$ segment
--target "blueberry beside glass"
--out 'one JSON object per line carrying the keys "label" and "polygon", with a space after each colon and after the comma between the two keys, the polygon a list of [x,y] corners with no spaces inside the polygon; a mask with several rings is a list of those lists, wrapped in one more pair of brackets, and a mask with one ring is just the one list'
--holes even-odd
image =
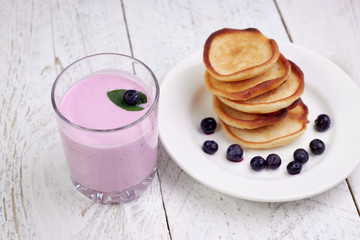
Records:
{"label": "blueberry beside glass", "polygon": [[216,120],[215,119],[211,117],[207,117],[202,120],[200,125],[201,129],[204,133],[208,135],[214,133],[217,126]]}
{"label": "blueberry beside glass", "polygon": [[265,168],[266,162],[264,158],[260,156],[256,156],[251,159],[250,164],[251,168],[255,171],[259,171]]}
{"label": "blueberry beside glass", "polygon": [[243,150],[241,146],[237,144],[233,144],[228,147],[226,155],[227,159],[234,162],[240,162],[243,158]]}
{"label": "blueberry beside glass", "polygon": [[281,163],[281,159],[279,155],[272,153],[273,154],[269,154],[266,159],[266,165],[269,169],[273,169],[274,170],[280,167]]}
{"label": "blueberry beside glass", "polygon": [[315,139],[311,141],[309,145],[310,149],[310,150],[313,154],[318,155],[322,154],[325,150],[325,143],[321,140],[319,139]]}
{"label": "blueberry beside glass", "polygon": [[295,175],[300,173],[302,169],[302,165],[301,162],[295,160],[290,162],[289,162],[287,166],[287,170],[290,175]]}
{"label": "blueberry beside glass", "polygon": [[309,155],[307,151],[304,149],[300,148],[296,150],[295,150],[293,154],[293,156],[294,160],[298,161],[302,164],[305,164],[309,159]]}
{"label": "blueberry beside glass", "polygon": [[324,114],[320,114],[315,121],[315,129],[320,132],[323,132],[330,128],[331,122],[330,117],[328,115]]}
{"label": "blueberry beside glass", "polygon": [[211,140],[207,140],[203,143],[203,147],[202,147],[204,152],[209,154],[213,154],[217,152],[218,148],[218,145],[215,141]]}

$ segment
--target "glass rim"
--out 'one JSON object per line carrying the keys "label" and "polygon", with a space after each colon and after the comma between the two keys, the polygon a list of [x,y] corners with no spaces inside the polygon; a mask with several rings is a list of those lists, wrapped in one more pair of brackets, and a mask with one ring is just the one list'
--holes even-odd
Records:
{"label": "glass rim", "polygon": [[[54,110],[58,117],[66,123],[75,128],[86,131],[103,133],[104,132],[113,132],[122,130],[127,129],[139,123],[149,116],[153,112],[157,105],[159,100],[160,90],[159,83],[155,75],[151,69],[144,63],[136,58],[128,55],[117,53],[98,53],[96,54],[88,55],[73,62],[63,69],[60,73],[56,78],[52,86],[51,93],[51,102]],[[55,90],[58,82],[64,74],[67,71],[76,64],[86,59],[95,57],[100,56],[106,56],[104,55],[124,57],[129,59],[134,60],[144,66],[148,71],[151,75],[155,84],[156,92],[154,100],[151,106],[147,112],[135,121],[123,126],[115,128],[103,129],[97,129],[84,127],[80,125],[74,123],[65,117],[60,111],[55,101]]]}

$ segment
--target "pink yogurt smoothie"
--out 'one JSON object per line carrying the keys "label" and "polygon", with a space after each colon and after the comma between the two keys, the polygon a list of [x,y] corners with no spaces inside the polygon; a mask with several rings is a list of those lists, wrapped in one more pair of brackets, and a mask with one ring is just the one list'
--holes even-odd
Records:
{"label": "pink yogurt smoothie", "polygon": [[[62,139],[72,181],[88,189],[106,193],[113,192],[120,192],[127,190],[140,183],[150,175],[156,169],[158,132],[157,125],[157,107],[145,118],[133,125],[129,126],[148,112],[152,105],[153,99],[150,93],[141,85],[133,80],[137,77],[128,73],[108,72],[95,73],[83,79],[69,89],[62,98],[59,109],[63,116],[73,123],[86,128],[105,130],[128,126],[122,129],[110,131],[87,131],[59,121],[60,132]],[[140,111],[127,111],[115,105],[107,96],[107,92],[116,89],[135,89],[146,94],[148,99],[147,103],[140,105],[145,108]]]}

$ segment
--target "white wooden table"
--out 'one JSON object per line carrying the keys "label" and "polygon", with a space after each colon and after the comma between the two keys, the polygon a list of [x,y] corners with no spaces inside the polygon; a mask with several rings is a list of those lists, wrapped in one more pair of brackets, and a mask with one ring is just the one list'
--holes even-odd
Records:
{"label": "white wooden table", "polygon": [[360,1],[341,0],[273,0],[226,0],[173,0],[121,0],[95,1],[16,0],[2,2],[0,10],[0,227],[0,239],[216,239],[360,239],[360,166],[348,178],[330,190],[309,199],[283,203],[260,203],[233,198],[213,190],[198,182],[181,170],[160,145],[159,167],[157,176],[144,195],[136,201],[127,204],[111,205],[94,204],[75,190],[69,178],[53,112],[50,102],[50,89],[55,78],[64,67],[80,57],[99,52],[116,52],[132,55],[148,64],[161,82],[170,69],[185,57],[203,47],[204,41],[214,31],[224,27],[239,28],[255,27],[262,31],[265,35],[276,40],[296,43],[325,56],[339,66],[360,86]]}

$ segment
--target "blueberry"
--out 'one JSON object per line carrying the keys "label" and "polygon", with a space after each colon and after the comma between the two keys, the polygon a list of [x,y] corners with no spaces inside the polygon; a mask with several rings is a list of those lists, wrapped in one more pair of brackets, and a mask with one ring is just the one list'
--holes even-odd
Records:
{"label": "blueberry", "polygon": [[139,103],[140,101],[140,93],[138,91],[134,90],[129,90],[125,91],[125,92],[123,96],[123,100],[129,105],[133,106]]}
{"label": "blueberry", "polygon": [[287,170],[290,175],[295,175],[300,173],[302,169],[302,165],[301,162],[297,161],[291,161],[287,166]]}
{"label": "blueberry", "polygon": [[242,160],[243,154],[243,150],[241,146],[237,144],[233,144],[228,147],[226,155],[227,159],[234,162],[238,162]]}
{"label": "blueberry", "polygon": [[328,115],[324,114],[320,114],[315,121],[315,127],[317,131],[322,132],[326,131],[330,126],[331,125],[331,121]]}
{"label": "blueberry", "polygon": [[251,168],[255,171],[259,171],[265,168],[265,166],[266,162],[264,158],[260,156],[256,156],[251,159],[250,164]]}
{"label": "blueberry", "polygon": [[309,157],[309,155],[307,151],[301,148],[298,149],[294,151],[293,156],[294,160],[298,161],[302,164],[304,164],[308,161]]}
{"label": "blueberry", "polygon": [[309,145],[310,149],[311,152],[316,155],[319,155],[323,153],[325,149],[325,145],[323,141],[319,139],[315,139],[311,141]]}
{"label": "blueberry", "polygon": [[203,143],[203,147],[202,147],[204,152],[210,154],[214,154],[218,149],[218,145],[215,141],[211,140],[208,140]]}
{"label": "blueberry", "polygon": [[277,154],[271,153],[273,154],[269,154],[266,159],[266,166],[271,169],[277,169],[281,164],[281,159]]}
{"label": "blueberry", "polygon": [[210,134],[214,133],[214,132],[216,128],[217,124],[215,119],[211,117],[207,117],[209,118],[204,118],[201,122],[201,127],[202,131],[206,134]]}

